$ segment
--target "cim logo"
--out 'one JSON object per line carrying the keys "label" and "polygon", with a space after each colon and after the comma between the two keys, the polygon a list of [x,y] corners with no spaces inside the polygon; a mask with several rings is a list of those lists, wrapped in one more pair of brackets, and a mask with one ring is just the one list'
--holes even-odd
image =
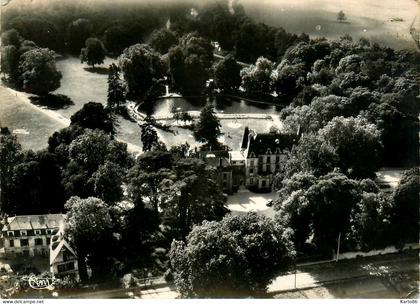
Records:
{"label": "cim logo", "polygon": [[35,289],[47,289],[51,288],[54,282],[54,278],[39,278],[34,275],[30,275],[32,276],[27,276],[22,278],[22,281],[26,282],[30,288]]}

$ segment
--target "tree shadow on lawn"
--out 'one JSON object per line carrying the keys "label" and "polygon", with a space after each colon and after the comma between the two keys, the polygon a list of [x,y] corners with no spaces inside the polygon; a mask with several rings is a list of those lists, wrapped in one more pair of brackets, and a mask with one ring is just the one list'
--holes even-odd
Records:
{"label": "tree shadow on lawn", "polygon": [[107,75],[109,72],[109,68],[107,67],[84,67],[83,69],[88,72],[93,73],[104,75]]}
{"label": "tree shadow on lawn", "polygon": [[72,105],[74,105],[74,103],[70,98],[65,95],[59,94],[48,94],[44,96],[33,96],[29,97],[30,100],[32,104],[34,104],[38,106],[42,106],[52,110],[56,110],[60,109],[67,108]]}

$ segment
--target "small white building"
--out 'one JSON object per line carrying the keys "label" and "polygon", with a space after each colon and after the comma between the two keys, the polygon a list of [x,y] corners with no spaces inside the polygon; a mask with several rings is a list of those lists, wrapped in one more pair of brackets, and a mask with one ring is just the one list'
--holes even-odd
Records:
{"label": "small white building", "polygon": [[52,238],[50,246],[50,272],[56,277],[73,276],[77,280],[79,280],[77,255],[66,240],[63,233],[63,229],[60,229]]}

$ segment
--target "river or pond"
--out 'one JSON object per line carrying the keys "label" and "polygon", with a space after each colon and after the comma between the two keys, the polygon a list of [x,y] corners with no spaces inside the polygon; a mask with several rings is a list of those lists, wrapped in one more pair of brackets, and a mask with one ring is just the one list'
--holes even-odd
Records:
{"label": "river or pond", "polygon": [[213,105],[216,112],[228,114],[245,114],[249,113],[268,114],[277,114],[282,108],[273,105],[265,104],[228,97],[195,97],[193,98],[166,98],[158,99],[155,103],[154,110],[154,114],[161,116],[170,114],[173,110],[182,111],[200,111],[205,105]]}

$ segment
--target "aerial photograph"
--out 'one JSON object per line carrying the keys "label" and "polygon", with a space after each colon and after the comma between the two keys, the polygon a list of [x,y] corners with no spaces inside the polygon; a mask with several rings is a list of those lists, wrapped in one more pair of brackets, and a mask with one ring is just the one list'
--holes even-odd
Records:
{"label": "aerial photograph", "polygon": [[8,302],[37,299],[39,303],[72,299],[129,299],[133,301],[187,299],[271,299],[277,301],[323,299],[349,300],[362,299],[394,299],[401,303],[418,303],[420,278],[419,214],[420,206],[420,0],[0,0],[0,299]]}

